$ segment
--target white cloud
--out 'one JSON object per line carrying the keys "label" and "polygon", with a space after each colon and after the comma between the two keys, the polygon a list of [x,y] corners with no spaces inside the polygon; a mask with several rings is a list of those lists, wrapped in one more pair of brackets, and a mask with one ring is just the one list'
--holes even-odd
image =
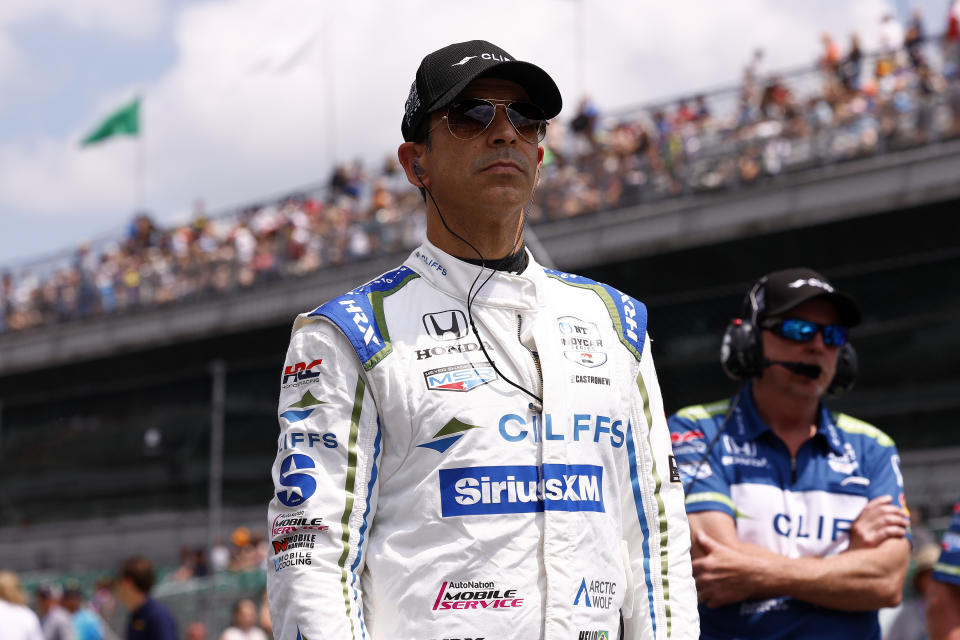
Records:
{"label": "white cloud", "polygon": [[[764,47],[770,67],[810,63],[818,53],[818,35],[825,28],[840,34],[865,21],[877,21],[886,1],[791,3],[743,0],[735,5],[697,0],[640,3],[635,0],[583,1],[581,21],[577,3],[558,0],[486,0],[480,4],[410,0],[404,3],[339,2],[334,13],[328,4],[305,1],[224,0],[184,6],[171,23],[178,53],[174,68],[147,90],[141,118],[149,174],[148,203],[161,216],[186,209],[200,196],[214,209],[325,179],[332,162],[359,156],[371,161],[396,152],[403,103],[420,59],[426,53],[450,42],[478,38],[493,40],[519,58],[536,61],[553,75],[565,94],[567,109],[576,109],[581,69],[590,93],[603,108],[615,109],[682,92],[734,84],[754,47]],[[66,140],[46,140],[0,149],[0,202],[13,209],[51,217],[115,211],[117,226],[128,217],[131,206],[131,141],[111,142],[81,152],[75,142],[94,122],[86,121]],[[148,4],[144,16],[128,7],[113,15],[107,8],[143,4],[90,0],[91,13],[82,15],[66,0],[16,1],[20,16],[37,15],[30,5],[65,11],[60,18],[80,28],[91,28],[95,15],[123,34],[149,28],[159,20],[157,2]],[[102,114],[123,103],[135,88],[102,97]],[[0,13],[0,26],[14,14],[5,2]],[[576,45],[582,33],[585,45],[583,56]]]}
{"label": "white cloud", "polygon": [[0,28],[33,20],[50,20],[59,21],[73,28],[109,34],[129,40],[153,35],[161,25],[163,17],[163,0],[133,0],[129,1],[105,0],[4,0],[0,5]]}
{"label": "white cloud", "polygon": [[[23,66],[22,56],[9,37],[0,29],[0,89],[7,87],[13,84],[15,79],[17,70]],[[0,109],[2,109],[4,101],[3,92],[0,90]]]}

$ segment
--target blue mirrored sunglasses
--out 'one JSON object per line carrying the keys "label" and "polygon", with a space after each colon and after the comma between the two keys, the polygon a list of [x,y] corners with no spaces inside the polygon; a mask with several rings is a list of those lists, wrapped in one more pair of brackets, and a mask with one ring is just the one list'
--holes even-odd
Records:
{"label": "blue mirrored sunglasses", "polygon": [[848,340],[848,328],[838,324],[822,324],[798,318],[771,318],[764,320],[761,324],[762,328],[770,330],[780,337],[797,342],[810,342],[818,332],[822,333],[824,344],[833,347],[843,346]]}

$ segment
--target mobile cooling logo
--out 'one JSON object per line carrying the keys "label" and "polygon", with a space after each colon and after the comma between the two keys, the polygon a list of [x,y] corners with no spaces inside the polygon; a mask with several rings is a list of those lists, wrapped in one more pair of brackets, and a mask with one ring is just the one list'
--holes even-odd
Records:
{"label": "mobile cooling logo", "polygon": [[603,467],[592,465],[543,464],[542,471],[536,466],[486,466],[439,470],[442,516],[446,517],[550,511],[583,511],[604,512],[602,489]]}

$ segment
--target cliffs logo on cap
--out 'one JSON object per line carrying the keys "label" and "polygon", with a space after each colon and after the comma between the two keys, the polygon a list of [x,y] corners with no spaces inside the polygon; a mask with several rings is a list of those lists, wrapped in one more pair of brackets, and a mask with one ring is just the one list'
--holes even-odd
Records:
{"label": "cliffs logo on cap", "polygon": [[[479,57],[484,60],[490,60],[504,62],[508,62],[512,60],[508,57],[493,53],[482,53]],[[465,56],[459,61],[451,65],[452,67],[464,65],[472,59],[477,58],[477,55],[471,55],[469,56]]]}
{"label": "cliffs logo on cap", "polygon": [[787,284],[788,288],[799,288],[806,286],[820,288],[832,293],[834,289],[831,285],[817,278],[811,278],[813,277],[804,279],[801,278]]}
{"label": "cliffs logo on cap", "polygon": [[584,321],[572,316],[564,316],[557,319],[561,337],[561,343],[566,358],[582,366],[590,368],[599,367],[607,361],[607,353],[602,349],[603,342],[596,324]]}
{"label": "cliffs logo on cap", "polygon": [[425,371],[424,376],[428,390],[466,392],[497,379],[497,373],[489,361],[484,363],[469,363],[444,367]]}

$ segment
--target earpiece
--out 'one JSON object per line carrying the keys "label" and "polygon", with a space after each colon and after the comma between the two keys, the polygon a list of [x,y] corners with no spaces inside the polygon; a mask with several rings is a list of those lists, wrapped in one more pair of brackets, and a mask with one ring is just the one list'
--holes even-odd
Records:
{"label": "earpiece", "polygon": [[722,339],[720,356],[721,366],[726,375],[733,380],[741,380],[758,376],[762,370],[762,343],[751,319],[734,318],[728,325]]}
{"label": "earpiece", "polygon": [[413,161],[412,166],[415,175],[421,178],[426,174],[416,157]]}
{"label": "earpiece", "polygon": [[849,391],[853,388],[859,367],[858,357],[855,350],[850,342],[846,342],[840,349],[838,356],[835,374],[826,392],[829,397],[837,397]]}
{"label": "earpiece", "polygon": [[739,380],[759,376],[762,370],[762,344],[757,326],[758,319],[763,302],[763,288],[766,283],[765,276],[751,288],[743,303],[742,317],[733,319],[728,325],[724,333],[720,354],[721,366],[728,377],[734,380]]}

